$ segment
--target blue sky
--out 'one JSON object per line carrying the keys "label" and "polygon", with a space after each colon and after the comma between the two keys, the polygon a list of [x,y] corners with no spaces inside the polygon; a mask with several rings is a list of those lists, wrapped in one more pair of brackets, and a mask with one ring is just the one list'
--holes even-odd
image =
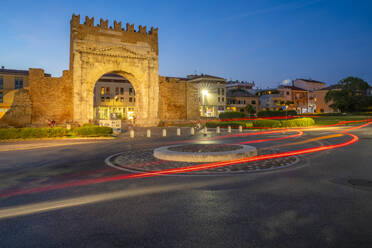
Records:
{"label": "blue sky", "polygon": [[63,70],[68,68],[69,52],[69,21],[73,12],[83,16],[94,16],[97,24],[100,18],[109,19],[110,25],[115,20],[142,25],[159,27],[159,74],[169,76],[183,76],[194,73],[205,73],[224,77],[228,79],[254,81],[261,87],[273,87],[285,79],[310,78],[332,84],[347,76],[358,76],[372,84],[372,0],[289,0],[201,1],[143,1],[107,0],[71,1],[67,0],[59,1],[20,1],[2,0],[0,6],[1,11],[0,20],[1,37],[0,42],[0,65],[13,69],[43,68],[54,76],[60,76]]}

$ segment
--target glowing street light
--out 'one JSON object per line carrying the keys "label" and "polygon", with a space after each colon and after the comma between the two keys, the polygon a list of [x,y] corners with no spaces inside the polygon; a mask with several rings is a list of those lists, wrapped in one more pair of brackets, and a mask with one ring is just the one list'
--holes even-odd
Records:
{"label": "glowing street light", "polygon": [[205,96],[209,94],[208,90],[204,89],[203,91],[202,89],[202,95]]}

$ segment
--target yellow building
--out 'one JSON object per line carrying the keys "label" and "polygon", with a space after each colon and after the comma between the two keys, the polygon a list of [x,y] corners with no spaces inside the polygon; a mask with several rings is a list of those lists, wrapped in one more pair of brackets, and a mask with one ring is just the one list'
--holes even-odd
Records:
{"label": "yellow building", "polygon": [[19,70],[5,69],[3,66],[0,70],[0,120],[4,116],[7,111],[9,111],[12,106],[15,92],[19,89],[28,88],[28,71],[24,70]]}
{"label": "yellow building", "polygon": [[132,120],[135,116],[135,106],[136,100],[135,91],[130,82],[126,79],[119,75],[115,74],[106,74],[97,81],[95,86],[94,93],[94,118],[97,120],[106,120],[115,119]]}

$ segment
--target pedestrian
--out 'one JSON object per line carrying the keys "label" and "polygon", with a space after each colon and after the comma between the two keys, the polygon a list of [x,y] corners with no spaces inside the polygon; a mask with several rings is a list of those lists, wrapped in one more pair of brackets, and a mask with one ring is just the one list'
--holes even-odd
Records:
{"label": "pedestrian", "polygon": [[49,127],[51,128],[52,123],[51,122],[48,118],[48,122],[47,122]]}
{"label": "pedestrian", "polygon": [[56,123],[55,120],[51,120],[53,121],[51,123],[52,127],[54,127]]}

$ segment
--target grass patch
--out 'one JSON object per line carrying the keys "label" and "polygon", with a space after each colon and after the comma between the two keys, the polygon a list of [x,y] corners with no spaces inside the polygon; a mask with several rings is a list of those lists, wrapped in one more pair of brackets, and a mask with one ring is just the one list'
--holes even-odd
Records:
{"label": "grass patch", "polygon": [[319,126],[336,124],[340,122],[347,121],[353,121],[364,120],[372,117],[370,116],[361,116],[345,115],[342,115],[338,116],[326,116],[312,117],[315,121],[315,125]]}

